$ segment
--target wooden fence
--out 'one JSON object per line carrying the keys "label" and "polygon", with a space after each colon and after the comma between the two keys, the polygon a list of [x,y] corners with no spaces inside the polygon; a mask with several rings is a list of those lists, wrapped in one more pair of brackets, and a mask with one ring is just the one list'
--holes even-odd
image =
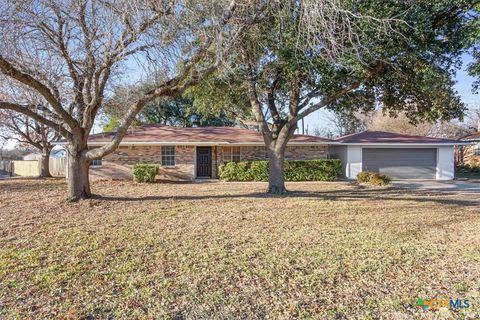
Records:
{"label": "wooden fence", "polygon": [[39,161],[35,160],[16,160],[12,161],[12,176],[31,177],[35,177],[39,176]]}
{"label": "wooden fence", "polygon": [[65,176],[67,163],[67,158],[65,157],[61,157],[63,158],[50,158],[49,165],[50,173],[54,176]]}
{"label": "wooden fence", "polygon": [[[40,161],[34,160],[16,160],[12,161],[8,160],[2,160],[0,163],[0,176],[10,176],[33,177],[38,177],[40,174]],[[49,166],[50,172],[53,176],[65,176],[67,160],[64,156],[63,158],[50,158]]]}

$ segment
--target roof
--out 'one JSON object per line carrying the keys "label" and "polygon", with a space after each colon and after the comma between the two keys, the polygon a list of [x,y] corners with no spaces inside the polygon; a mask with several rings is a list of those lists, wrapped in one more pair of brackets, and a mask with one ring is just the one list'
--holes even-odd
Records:
{"label": "roof", "polygon": [[450,144],[448,145],[457,144],[463,144],[456,140],[422,136],[412,135],[381,131],[374,131],[368,130],[362,132],[343,136],[334,140],[343,144]]}
{"label": "roof", "polygon": [[460,140],[465,141],[480,141],[480,131],[478,131],[474,133],[461,138]]}
{"label": "roof", "polygon": [[[153,144],[157,143],[168,144],[258,144],[264,145],[264,141],[261,133],[256,131],[235,127],[196,127],[182,128],[163,125],[146,125],[139,127],[129,129],[127,133],[122,140],[122,144]],[[323,144],[334,141],[327,139],[309,135],[294,135],[289,142],[289,144]],[[111,141],[115,133],[102,133],[90,135],[89,140],[89,144],[102,144]]]}

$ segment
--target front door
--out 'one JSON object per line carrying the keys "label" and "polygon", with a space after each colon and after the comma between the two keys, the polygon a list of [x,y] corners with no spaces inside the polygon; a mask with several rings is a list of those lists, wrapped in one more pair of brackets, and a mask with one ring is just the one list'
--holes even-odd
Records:
{"label": "front door", "polygon": [[211,147],[197,147],[197,177],[200,178],[210,178],[211,176]]}

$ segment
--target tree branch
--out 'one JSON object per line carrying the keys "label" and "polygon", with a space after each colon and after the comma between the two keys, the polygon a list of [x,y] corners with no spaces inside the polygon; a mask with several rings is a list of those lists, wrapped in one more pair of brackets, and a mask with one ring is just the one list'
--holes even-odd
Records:
{"label": "tree branch", "polygon": [[0,109],[4,109],[11,110],[21,113],[49,127],[53,129],[70,142],[72,141],[72,134],[60,124],[54,122],[44,117],[29,109],[31,106],[5,102],[0,101]]}
{"label": "tree branch", "polygon": [[62,118],[71,128],[75,128],[78,124],[74,118],[64,110],[59,101],[54,95],[49,88],[36,79],[30,75],[22,72],[16,68],[10,63],[6,60],[0,54],[0,70],[6,75],[34,89],[44,97],[49,103],[52,107]]}

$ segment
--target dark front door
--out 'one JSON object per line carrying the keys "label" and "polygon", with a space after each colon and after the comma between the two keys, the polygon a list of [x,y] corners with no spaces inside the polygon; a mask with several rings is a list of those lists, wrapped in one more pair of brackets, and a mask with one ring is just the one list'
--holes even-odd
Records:
{"label": "dark front door", "polygon": [[197,177],[202,178],[206,178],[211,177],[211,147],[197,147]]}

